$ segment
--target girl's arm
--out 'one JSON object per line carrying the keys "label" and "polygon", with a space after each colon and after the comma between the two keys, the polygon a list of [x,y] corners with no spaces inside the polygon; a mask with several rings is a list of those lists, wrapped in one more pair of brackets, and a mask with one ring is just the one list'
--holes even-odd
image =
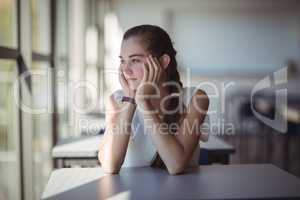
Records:
{"label": "girl's arm", "polygon": [[134,112],[136,108],[136,105],[126,102],[119,104],[115,101],[113,94],[109,98],[107,108],[105,122],[106,120],[106,126],[104,136],[99,148],[98,158],[101,165],[105,172],[110,173],[118,173],[124,160],[126,153],[131,131],[131,124]]}
{"label": "girl's arm", "polygon": [[174,175],[179,173],[183,171],[185,167],[189,162],[193,155],[194,151],[199,143],[200,136],[201,134],[200,130],[200,126],[203,122],[209,105],[209,99],[203,90],[198,90],[193,97],[188,109],[187,115],[180,125],[175,135],[171,135],[162,124],[162,120],[158,117],[157,113],[153,114],[146,112],[154,109],[151,105],[145,106],[146,111],[145,115],[147,119],[147,126],[153,127],[152,138],[160,156],[164,162],[166,166],[169,173]]}

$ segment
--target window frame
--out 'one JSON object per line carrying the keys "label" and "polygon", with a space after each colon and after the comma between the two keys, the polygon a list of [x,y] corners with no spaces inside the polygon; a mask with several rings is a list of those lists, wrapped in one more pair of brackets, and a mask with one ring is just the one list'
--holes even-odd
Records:
{"label": "window frame", "polygon": [[[16,47],[13,48],[0,45],[0,59],[7,60],[15,61],[17,69],[18,77],[24,72],[28,72],[30,74],[30,70],[27,65],[25,59],[26,55],[23,55],[22,48],[23,41],[22,40],[22,29],[29,25],[21,19],[25,14],[31,22],[30,4],[30,0],[15,0],[16,10],[16,20],[15,24],[17,32],[17,38]],[[18,109],[18,132],[17,136],[19,143],[18,142],[19,147],[17,153],[18,161],[19,165],[20,183],[20,193],[21,200],[30,200],[33,196],[33,191],[29,191],[33,185],[27,187],[28,180],[26,180],[27,175],[25,173],[32,169],[26,168],[26,163],[34,161],[31,158],[29,161],[25,160],[26,154],[30,153],[23,150],[30,148],[31,144],[25,142],[24,135],[25,133],[23,125],[24,118],[24,114],[20,108],[16,108]],[[44,61],[49,62],[49,68],[55,69],[54,55],[55,55],[55,30],[56,20],[56,0],[49,0],[50,10],[50,18],[49,16],[50,24],[50,54],[45,54],[37,52],[33,52],[32,49],[25,51],[25,53],[29,53],[31,61]],[[55,83],[53,79],[51,87],[52,89],[51,93],[52,95],[53,109],[52,118],[51,116],[52,124],[52,147],[56,144],[57,140],[57,130],[56,104],[56,100]],[[31,94],[31,80],[30,76],[25,80],[25,85],[19,85],[18,90],[18,101],[21,102],[22,100],[22,87],[27,87],[27,88]],[[31,34],[25,36],[31,40],[32,36]],[[20,7],[26,5],[24,9]],[[30,176],[34,175],[31,172],[29,175]],[[51,76],[54,78],[56,76]]]}

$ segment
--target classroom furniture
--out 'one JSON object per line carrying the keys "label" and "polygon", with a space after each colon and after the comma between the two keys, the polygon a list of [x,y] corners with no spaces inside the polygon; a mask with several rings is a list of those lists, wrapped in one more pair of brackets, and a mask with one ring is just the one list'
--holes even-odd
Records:
{"label": "classroom furniture", "polygon": [[122,168],[119,174],[105,174],[101,168],[72,168],[58,169],[53,171],[42,196],[42,200],[78,200],[87,199],[91,200],[112,199],[128,199],[132,200],[139,199],[212,199],[216,200],[221,199],[300,199],[300,179],[273,165],[269,164],[243,164],[241,165],[210,165],[192,168],[187,169],[183,174],[177,175],[169,175],[167,171],[159,168],[145,167]]}
{"label": "classroom furniture", "polygon": [[[98,165],[98,160],[97,158],[99,146],[103,135],[92,136],[75,139],[69,139],[55,146],[52,151],[52,155],[55,162],[55,167],[58,168],[68,167],[75,166],[86,167],[90,167]],[[222,140],[215,136],[210,135],[208,142],[203,143],[199,142],[201,151],[200,156],[200,164],[210,164],[215,163],[228,164],[229,162],[230,154],[235,153],[235,148],[231,145]]]}

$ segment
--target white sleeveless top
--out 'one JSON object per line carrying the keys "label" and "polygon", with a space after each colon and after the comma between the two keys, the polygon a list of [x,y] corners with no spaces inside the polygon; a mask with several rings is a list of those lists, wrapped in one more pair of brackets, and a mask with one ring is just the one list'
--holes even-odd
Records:
{"label": "white sleeveless top", "polygon": [[[132,132],[130,137],[128,146],[125,158],[122,167],[135,167],[150,166],[154,161],[156,157],[157,151],[152,141],[151,135],[147,127],[144,127],[144,122],[143,113],[138,105],[134,113],[131,126]],[[184,87],[181,95],[183,95],[182,101],[187,108],[197,88],[195,87]],[[198,145],[188,166],[193,166],[198,165],[198,162],[200,153],[200,149],[199,145]],[[114,97],[117,102],[121,102],[124,90],[120,89],[113,92]],[[202,133],[200,140],[203,141],[208,141],[208,133]],[[207,114],[203,123],[209,126],[209,118]]]}

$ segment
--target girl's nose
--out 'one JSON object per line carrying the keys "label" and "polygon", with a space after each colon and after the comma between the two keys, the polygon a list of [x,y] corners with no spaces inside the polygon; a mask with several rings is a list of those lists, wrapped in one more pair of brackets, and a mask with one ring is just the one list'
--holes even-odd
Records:
{"label": "girl's nose", "polygon": [[127,66],[126,65],[123,69],[124,74],[127,75],[132,75],[133,71],[132,73],[132,69],[131,69]]}

